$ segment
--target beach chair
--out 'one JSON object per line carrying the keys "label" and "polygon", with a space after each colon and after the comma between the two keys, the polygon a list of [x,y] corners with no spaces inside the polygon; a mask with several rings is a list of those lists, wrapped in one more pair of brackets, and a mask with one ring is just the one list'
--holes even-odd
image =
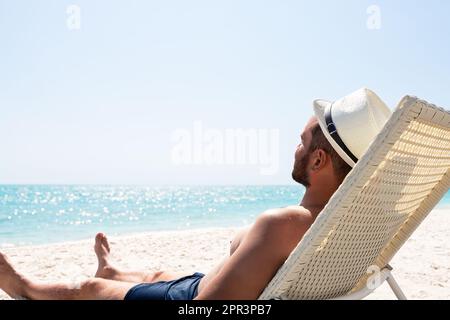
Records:
{"label": "beach chair", "polygon": [[424,219],[450,188],[450,113],[427,102],[407,95],[400,102],[398,106],[381,131],[329,201],[314,223],[261,294],[258,299],[361,299],[367,296],[387,280],[398,299],[407,299],[394,280],[389,262]]}

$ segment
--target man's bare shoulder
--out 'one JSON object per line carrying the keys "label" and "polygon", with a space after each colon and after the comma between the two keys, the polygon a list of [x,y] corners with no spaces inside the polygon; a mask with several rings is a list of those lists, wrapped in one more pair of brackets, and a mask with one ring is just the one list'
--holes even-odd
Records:
{"label": "man's bare shoulder", "polygon": [[274,223],[278,223],[279,224],[297,228],[306,226],[309,227],[314,221],[314,217],[309,210],[301,206],[287,206],[289,207],[277,208],[268,210],[263,213],[263,217]]}
{"label": "man's bare shoulder", "polygon": [[271,243],[280,247],[286,249],[284,253],[287,256],[290,252],[298,243],[314,221],[313,215],[306,209],[300,206],[291,206],[287,207],[267,210],[260,217],[261,221],[260,222],[264,229],[266,234],[271,235]]}

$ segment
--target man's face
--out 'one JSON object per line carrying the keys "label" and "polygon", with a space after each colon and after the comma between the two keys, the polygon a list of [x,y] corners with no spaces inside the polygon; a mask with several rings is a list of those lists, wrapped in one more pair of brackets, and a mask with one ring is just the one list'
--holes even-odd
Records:
{"label": "man's face", "polygon": [[317,117],[312,117],[308,122],[304,128],[300,138],[301,140],[300,144],[297,147],[295,154],[295,158],[294,167],[292,173],[292,178],[297,182],[307,187],[311,186],[310,185],[310,178],[308,170],[308,166],[310,158],[309,148],[310,146],[312,137],[311,132],[311,128],[315,126],[318,122]]}

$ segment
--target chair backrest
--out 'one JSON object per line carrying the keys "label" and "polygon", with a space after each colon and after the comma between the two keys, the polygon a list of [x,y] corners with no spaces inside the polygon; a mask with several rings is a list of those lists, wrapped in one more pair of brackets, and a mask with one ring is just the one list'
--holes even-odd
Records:
{"label": "chair backrest", "polygon": [[385,267],[426,216],[446,193],[450,186],[450,112],[444,110],[417,98],[405,96],[382,130],[337,190],[311,227],[262,293],[258,299],[328,299],[344,295],[366,285],[369,266]]}

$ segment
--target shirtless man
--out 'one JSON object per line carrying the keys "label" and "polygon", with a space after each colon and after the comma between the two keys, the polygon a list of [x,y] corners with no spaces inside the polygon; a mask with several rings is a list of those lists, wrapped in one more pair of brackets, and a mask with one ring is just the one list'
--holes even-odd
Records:
{"label": "shirtless man", "polygon": [[261,214],[250,228],[238,234],[232,242],[229,256],[206,275],[195,273],[191,275],[162,272],[149,273],[120,271],[109,263],[109,244],[103,233],[96,236],[95,249],[99,264],[96,276],[75,286],[66,283],[52,284],[38,283],[19,273],[11,264],[6,257],[0,253],[0,288],[12,297],[24,297],[30,299],[158,299],[162,300],[219,299],[227,300],[236,299],[257,299],[264,289],[293,250],[355,164],[382,128],[390,115],[390,110],[374,92],[366,88],[363,88],[333,103],[323,100],[316,100],[314,104],[315,116],[308,121],[301,135],[301,141],[296,150],[292,176],[294,180],[305,186],[306,190],[300,205],[269,210]]}
{"label": "shirtless man", "polygon": [[337,154],[324,135],[316,117],[312,117],[306,125],[301,135],[301,142],[296,149],[294,166],[292,174],[293,179],[305,186],[306,191],[300,205],[266,211],[260,215],[250,229],[239,233],[231,243],[230,255],[206,275],[199,273],[192,275],[173,274],[166,272],[145,273],[121,271],[111,265],[108,259],[109,245],[103,233],[96,236],[95,250],[99,261],[98,270],[94,278],[84,281],[77,287],[67,283],[53,284],[44,284],[35,282],[16,271],[6,257],[0,253],[0,288],[12,297],[24,297],[30,299],[192,299],[257,299],[308,229],[352,168]]}

